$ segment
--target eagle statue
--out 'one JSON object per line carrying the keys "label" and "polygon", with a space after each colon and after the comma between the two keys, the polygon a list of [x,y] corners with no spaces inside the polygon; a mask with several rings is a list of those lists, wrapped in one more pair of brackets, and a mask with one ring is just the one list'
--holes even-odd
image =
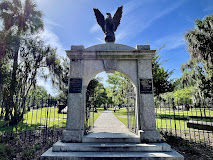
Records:
{"label": "eagle statue", "polygon": [[105,42],[115,42],[115,36],[114,32],[116,31],[118,26],[119,26],[122,15],[123,6],[120,7],[119,6],[116,12],[113,17],[113,19],[110,13],[106,13],[107,17],[105,18],[103,14],[96,8],[93,9],[96,17],[97,22],[101,27],[105,35]]}

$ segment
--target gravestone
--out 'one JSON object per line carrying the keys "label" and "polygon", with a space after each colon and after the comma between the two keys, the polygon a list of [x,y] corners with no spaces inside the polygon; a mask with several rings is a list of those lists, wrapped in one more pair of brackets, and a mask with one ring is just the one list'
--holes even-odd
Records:
{"label": "gravestone", "polygon": [[[62,140],[58,142],[46,152],[42,156],[43,159],[55,159],[59,158],[64,159],[77,159],[98,158],[100,159],[113,157],[123,159],[127,158],[144,159],[142,158],[150,159],[154,158],[169,159],[183,159],[183,157],[172,149],[169,145],[162,143],[159,132],[156,129],[155,111],[153,89],[152,64],[152,57],[154,56],[155,50],[150,50],[150,45],[137,45],[136,48],[120,44],[112,43],[105,43],[85,48],[82,45],[78,46],[71,46],[71,50],[66,51],[70,61],[70,70],[69,74],[70,78],[69,84],[68,105],[67,121],[66,128],[63,132]],[[94,76],[103,71],[110,72],[118,71],[126,75],[130,79],[134,86],[136,91],[136,99],[135,118],[137,133],[139,133],[140,141],[136,143],[134,139],[129,147],[125,148],[131,140],[131,139],[127,142],[120,140],[115,152],[111,149],[116,145],[112,145],[110,139],[107,139],[107,146],[103,138],[101,142],[97,141],[85,141],[85,126],[84,126],[86,103],[86,90],[89,83]]]}

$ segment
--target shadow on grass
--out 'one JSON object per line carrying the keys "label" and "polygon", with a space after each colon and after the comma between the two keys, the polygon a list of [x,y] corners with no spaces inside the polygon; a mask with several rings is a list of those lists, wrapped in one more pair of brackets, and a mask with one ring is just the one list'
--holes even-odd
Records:
{"label": "shadow on grass", "polygon": [[171,114],[172,115],[164,114],[158,114],[160,113],[156,114],[156,118],[164,119],[168,119],[181,120],[187,120],[185,121],[192,120],[202,121],[209,122],[213,122],[213,119],[211,119],[208,117],[199,117],[201,118],[197,117],[187,116],[179,115],[175,115],[175,116]]}
{"label": "shadow on grass", "polygon": [[193,160],[197,159],[202,160],[212,160],[213,158],[213,148],[212,146],[208,146],[204,144],[197,143],[186,140],[180,137],[177,137],[173,135],[172,134],[167,132],[162,132],[162,131],[160,132],[163,137],[164,140],[169,144],[177,151],[184,156],[185,160]]}
{"label": "shadow on grass", "polygon": [[60,124],[56,124],[56,125],[49,127],[51,126],[47,126],[47,127],[44,125],[39,123],[35,124],[29,124],[21,122],[17,125],[11,126],[9,126],[7,121],[1,120],[0,121],[0,133],[3,132],[1,133],[6,132],[17,132],[29,130],[34,130],[46,128],[58,128],[66,126],[66,122],[60,122]]}
{"label": "shadow on grass", "polygon": [[17,125],[10,126],[9,127],[8,122],[1,120],[0,121],[0,132],[17,132],[27,130],[34,130],[40,126],[42,125],[40,124],[33,124],[31,125],[21,122]]}

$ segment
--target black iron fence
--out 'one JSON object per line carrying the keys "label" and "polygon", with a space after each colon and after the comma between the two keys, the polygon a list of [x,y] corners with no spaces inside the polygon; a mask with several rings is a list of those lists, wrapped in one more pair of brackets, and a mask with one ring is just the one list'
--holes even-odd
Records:
{"label": "black iron fence", "polygon": [[[67,106],[63,104],[61,103],[63,102],[53,99],[43,99],[27,98],[23,107],[19,110],[23,112],[23,118],[21,119],[17,125],[10,125],[9,120],[7,121],[5,120],[6,108],[4,105],[1,106],[0,111],[1,115],[0,122],[0,133],[3,132],[8,132],[12,131],[13,132],[17,132],[29,130],[40,130],[50,128],[63,128],[66,126],[67,112]],[[12,109],[11,113],[15,112]],[[20,115],[17,116],[21,116],[21,112]],[[9,117],[11,116],[10,114]]]}
{"label": "black iron fence", "polygon": [[87,134],[91,129],[92,128],[94,127],[95,119],[95,113],[97,113],[97,107],[96,107],[93,105],[89,106],[86,107],[86,111],[85,116],[86,114],[85,119],[85,134]]}
{"label": "black iron fence", "polygon": [[[164,101],[162,100],[160,101],[156,101],[156,106],[155,110],[156,114],[156,123],[157,127],[160,131],[167,132],[172,134],[194,142],[201,143],[206,145],[213,146],[213,105],[212,101],[202,101],[198,103],[195,103],[183,101],[176,102],[173,100]],[[57,139],[61,134],[66,125],[67,115],[67,106],[62,104],[61,102],[53,99],[26,99],[26,100],[23,118],[18,124],[10,127],[8,122],[4,120],[5,108],[1,105],[0,111],[1,115],[0,122],[0,135],[2,140],[8,137],[12,137],[13,134],[20,135],[30,140],[37,139],[40,135],[44,141],[49,138]],[[134,103],[129,103],[128,110],[129,108],[127,119],[129,126],[129,128],[134,129],[135,120],[134,113]],[[92,126],[99,113],[100,112],[96,113],[94,106],[88,109],[89,126]]]}
{"label": "black iron fence", "polygon": [[[62,103],[61,101],[53,99],[44,99],[26,98],[25,103],[21,111],[23,111],[23,117],[18,124],[14,125],[10,125],[9,121],[5,121],[6,108],[4,105],[0,106],[0,143],[7,144],[11,146],[20,146],[20,152],[23,152],[24,155],[24,149],[28,147],[22,144],[30,145],[31,149],[36,150],[38,146],[44,149],[42,146],[46,146],[46,150],[54,143],[60,139],[61,139],[62,131],[65,129],[67,117],[67,106]],[[12,111],[13,115],[14,113],[13,109]],[[31,150],[28,151],[31,153]]]}
{"label": "black iron fence", "polygon": [[156,101],[155,108],[156,119],[156,123],[157,127],[160,131],[167,132],[171,133],[172,134],[194,142],[202,143],[206,145],[213,146],[213,104],[211,100],[201,101],[197,103],[192,103],[194,102],[188,101],[188,102],[183,100],[177,101],[175,103],[174,99],[173,99],[165,101],[161,100],[162,101]]}

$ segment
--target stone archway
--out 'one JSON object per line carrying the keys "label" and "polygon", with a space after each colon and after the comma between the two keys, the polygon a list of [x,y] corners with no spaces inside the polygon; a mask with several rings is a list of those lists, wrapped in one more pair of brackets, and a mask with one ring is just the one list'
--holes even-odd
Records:
{"label": "stone archway", "polygon": [[[114,133],[122,135],[122,133],[130,133],[130,135],[132,131],[132,133],[136,134],[133,136],[138,138],[137,133],[138,135],[138,114],[136,100],[137,102],[137,95],[138,91],[136,85],[130,77],[124,73],[120,71],[116,70],[111,70],[106,73],[108,74],[116,72],[118,73],[119,78],[125,79],[129,81],[128,89],[124,91],[119,90],[121,94],[122,92],[122,96],[117,97],[117,100],[114,99],[119,91],[117,83],[113,85],[115,86],[109,89],[111,90],[112,89],[114,94],[107,98],[111,99],[111,104],[109,101],[109,104],[105,103],[98,103],[96,99],[92,104],[91,101],[89,106],[87,102],[91,100],[94,96],[97,97],[99,96],[92,94],[88,95],[88,87],[90,83],[99,73],[103,73],[104,71],[100,72],[91,78],[89,79],[89,83],[87,86],[86,96],[85,101],[86,106],[85,107],[85,115],[86,113],[85,120],[85,133],[87,134],[96,133],[100,134],[101,132],[104,133]],[[116,118],[117,119],[114,119],[115,114],[113,114],[113,112],[115,113],[119,109],[117,108],[122,109],[120,108],[125,108],[127,112],[126,115],[119,116],[121,118],[127,117],[126,127],[122,122],[118,123],[114,123],[114,121],[116,121],[121,121]],[[102,115],[98,118],[98,122],[96,122],[95,113],[99,110],[104,110],[100,109],[103,107],[105,111],[103,115]],[[124,125],[126,129],[122,130],[123,126]],[[108,117],[110,117],[115,120],[113,121]],[[105,116],[107,115],[107,112],[110,116]],[[111,127],[113,123],[114,127]],[[114,87],[117,89],[113,89]],[[125,100],[123,99],[125,96]],[[103,83],[102,84],[104,87]],[[126,131],[128,132],[123,132]]]}
{"label": "stone archway", "polygon": [[93,77],[98,73],[104,71],[108,72],[113,71],[118,71],[126,75],[130,78],[137,89],[136,99],[137,125],[140,132],[140,136],[141,142],[156,142],[161,140],[159,134],[156,130],[154,107],[154,101],[152,87],[152,65],[151,61],[154,54],[156,50],[150,50],[150,45],[137,45],[136,49],[125,45],[110,43],[105,44],[96,45],[85,49],[83,46],[71,46],[71,50],[67,50],[67,55],[70,59],[70,76],[68,100],[68,110],[66,130],[64,130],[62,140],[64,142],[82,142],[82,138],[84,135],[84,130],[85,102],[86,89],[88,84]]}

